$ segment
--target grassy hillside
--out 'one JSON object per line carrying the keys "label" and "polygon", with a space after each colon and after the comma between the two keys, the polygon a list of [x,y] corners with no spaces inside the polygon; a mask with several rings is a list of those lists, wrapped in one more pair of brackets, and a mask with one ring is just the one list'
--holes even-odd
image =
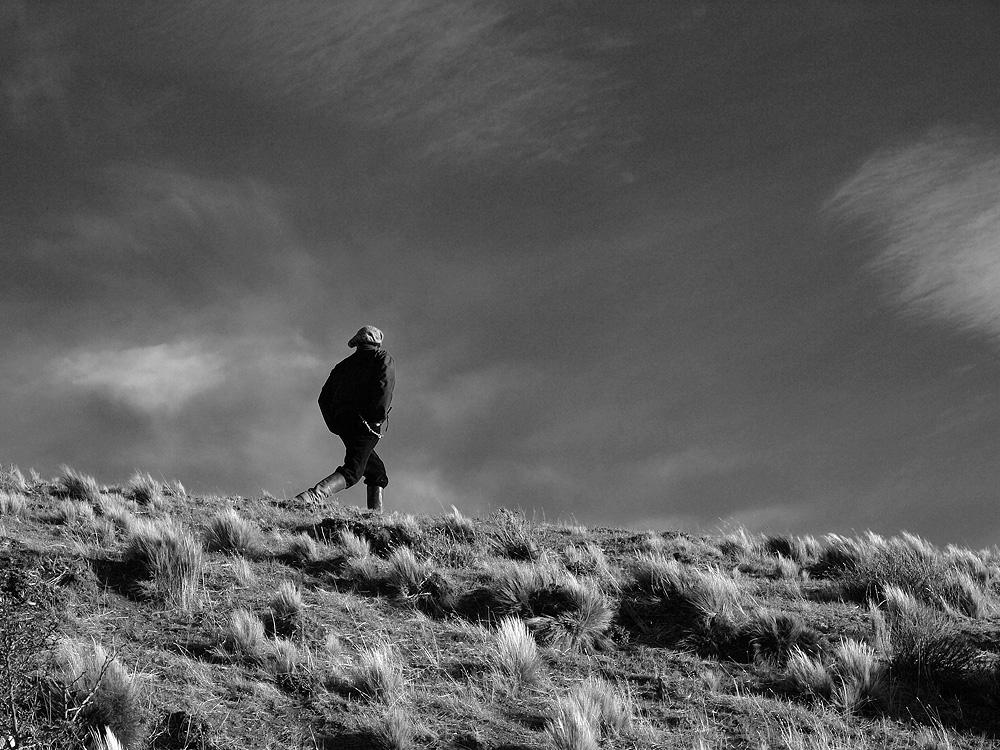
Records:
{"label": "grassy hillside", "polygon": [[12,468],[0,471],[0,742],[12,736],[20,747],[241,748],[457,748],[588,750],[594,748],[1000,748],[1000,550],[937,549],[917,537],[758,537],[742,532],[716,537],[532,523],[508,510],[484,518],[377,515],[333,503],[319,513],[268,497],[192,497],[181,486],[138,473],[125,483],[107,486],[69,468],[52,481]]}

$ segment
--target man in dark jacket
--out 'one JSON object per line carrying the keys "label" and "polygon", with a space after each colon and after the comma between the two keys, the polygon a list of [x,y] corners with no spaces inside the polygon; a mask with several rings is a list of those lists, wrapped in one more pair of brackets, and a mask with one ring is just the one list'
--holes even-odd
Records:
{"label": "man in dark jacket", "polygon": [[334,367],[319,396],[320,410],[329,429],[343,440],[346,452],[343,465],[312,488],[302,492],[294,499],[309,504],[319,503],[325,497],[354,485],[364,476],[367,489],[367,508],[381,512],[384,488],[389,484],[384,464],[374,449],[384,431],[394,387],[394,363],[390,354],[381,348],[383,333],[373,326],[363,326],[347,344],[357,350]]}

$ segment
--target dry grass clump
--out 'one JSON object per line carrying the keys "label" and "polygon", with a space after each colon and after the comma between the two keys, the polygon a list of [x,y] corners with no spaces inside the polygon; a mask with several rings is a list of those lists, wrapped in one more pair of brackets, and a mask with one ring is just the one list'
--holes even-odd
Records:
{"label": "dry grass clump", "polygon": [[527,561],[533,561],[538,560],[541,554],[541,549],[533,537],[530,526],[522,514],[500,509],[491,516],[494,526],[491,536],[492,547],[497,554],[514,560]]}
{"label": "dry grass clump", "polygon": [[22,494],[17,491],[2,490],[0,493],[0,516],[8,516],[18,518],[22,518],[26,516],[27,512],[27,498]]}
{"label": "dry grass clump", "polygon": [[845,711],[855,713],[871,705],[883,703],[887,700],[889,687],[884,664],[879,660],[877,652],[871,645],[851,639],[844,639],[832,651],[834,687],[831,698],[835,705]]}
{"label": "dry grass clump", "polygon": [[142,738],[144,721],[140,689],[134,677],[117,658],[110,655],[99,643],[67,640],[61,643],[56,655],[55,674],[50,698],[54,708],[89,731],[104,733],[104,728],[108,727],[124,748],[138,748]]}
{"label": "dry grass clump", "polygon": [[68,526],[81,528],[93,526],[96,516],[93,506],[87,502],[68,499],[64,499],[57,504],[56,511],[56,517],[59,522]]}
{"label": "dry grass clump", "polygon": [[395,704],[386,708],[385,712],[375,724],[373,728],[373,734],[380,747],[386,750],[412,750],[417,747],[416,741],[417,731],[416,723],[408,710],[403,705]]}
{"label": "dry grass clump", "polygon": [[984,671],[984,663],[978,648],[962,632],[953,618],[920,602],[911,594],[898,587],[890,587],[886,589],[879,609],[872,609],[876,648],[886,663],[888,674],[896,687],[912,692],[919,700],[941,692],[958,692],[977,689],[977,679]]}
{"label": "dry grass clump", "polygon": [[615,618],[616,608],[603,592],[570,576],[566,576],[555,585],[538,592],[529,599],[530,610],[536,614],[525,622],[541,644],[564,650],[591,654],[611,647],[608,632]]}
{"label": "dry grass clump", "polygon": [[771,535],[764,538],[761,547],[765,554],[788,559],[794,561],[799,566],[806,566],[816,561],[823,546],[813,537],[809,536],[802,538],[786,535]]}
{"label": "dry grass clump", "polygon": [[305,692],[310,692],[320,683],[320,676],[316,659],[310,648],[304,645],[300,645],[284,639],[278,638],[271,645],[273,660],[271,667],[277,684],[282,687]]}
{"label": "dry grass clump", "polygon": [[112,523],[117,530],[130,534],[138,519],[132,511],[133,505],[131,509],[120,496],[108,494],[102,496],[94,508],[98,514]]}
{"label": "dry grass clump", "polygon": [[68,466],[64,465],[60,467],[62,474],[56,479],[56,494],[63,496],[71,500],[93,503],[97,502],[101,494],[101,487],[93,477],[77,471]]}
{"label": "dry grass clump", "polygon": [[316,562],[319,558],[319,547],[316,541],[309,535],[305,533],[301,533],[292,537],[289,541],[287,554],[294,561],[299,564],[306,564]]}
{"label": "dry grass clump", "polygon": [[371,553],[371,546],[368,540],[346,529],[340,532],[338,544],[339,550],[347,559],[360,559],[368,557]]}
{"label": "dry grass clump", "polygon": [[632,708],[615,689],[612,685],[601,679],[589,678],[555,703],[554,713],[545,729],[546,736],[551,746],[557,750],[582,750],[586,748],[598,749],[602,742],[611,743],[628,728],[632,720]]}
{"label": "dry grass clump", "polygon": [[206,543],[209,551],[252,558],[258,556],[263,548],[263,542],[260,530],[257,526],[239,515],[235,509],[230,508],[212,517],[205,533]]}
{"label": "dry grass clump", "polygon": [[800,649],[793,648],[788,657],[785,667],[785,677],[790,687],[808,696],[824,700],[830,700],[833,694],[834,686],[833,676],[821,656],[808,654]]}
{"label": "dry grass clump", "polygon": [[454,506],[452,506],[452,513],[442,517],[436,527],[443,533],[455,541],[467,543],[475,543],[477,536],[475,525],[472,520],[466,517]]}
{"label": "dry grass clump", "polygon": [[609,583],[615,580],[603,548],[592,540],[582,544],[571,545],[563,548],[561,556],[564,565],[569,572],[578,576],[591,576]]}
{"label": "dry grass clump", "polygon": [[508,616],[500,621],[489,656],[490,661],[495,671],[501,679],[508,680],[514,692],[524,686],[531,687],[536,686],[542,682],[542,663],[536,642],[524,622],[517,618]]}
{"label": "dry grass clump", "polygon": [[137,520],[130,529],[123,557],[127,567],[135,576],[141,588],[159,599],[184,609],[192,605],[196,597],[204,564],[202,547],[192,534],[170,518],[156,521]]}
{"label": "dry grass clump", "polygon": [[20,469],[15,464],[9,464],[7,468],[0,467],[0,492],[4,492],[18,494],[26,494],[30,488],[28,483]]}
{"label": "dry grass clump", "polygon": [[816,630],[806,625],[802,618],[794,614],[761,610],[752,615],[747,626],[755,661],[777,668],[784,667],[793,653],[797,651],[814,656],[820,652],[822,644],[822,635]]}
{"label": "dry grass clump", "polygon": [[265,656],[267,644],[263,622],[250,610],[243,608],[238,608],[231,613],[226,625],[221,641],[221,646],[224,651],[237,656],[250,663],[261,663]]}
{"label": "dry grass clump", "polygon": [[995,593],[988,588],[993,576],[977,582],[970,573],[983,573],[980,567],[970,563],[968,557],[942,553],[924,540],[910,534],[887,539],[870,532],[862,539],[848,539],[832,535],[827,537],[828,543],[810,570],[815,575],[836,579],[843,597],[860,602],[877,599],[887,586],[897,586],[926,604],[946,611],[952,609],[970,617],[985,617],[1000,611]]}
{"label": "dry grass clump", "polygon": [[126,494],[141,506],[156,507],[162,501],[163,495],[162,485],[148,473],[137,470],[129,479],[126,486]]}
{"label": "dry grass clump", "polygon": [[750,659],[751,649],[745,627],[748,619],[747,608],[755,603],[735,580],[716,568],[700,569],[673,560],[651,557],[640,557],[633,564],[630,584],[626,586],[621,607],[625,622],[641,637],[654,643],[686,646],[704,655],[746,661]]}
{"label": "dry grass clump", "polygon": [[360,651],[346,671],[344,687],[351,693],[361,696],[369,700],[387,703],[399,698],[403,692],[404,684],[402,667],[389,645],[373,648],[367,648]]}
{"label": "dry grass clump", "polygon": [[283,581],[270,601],[269,607],[273,632],[280,635],[287,637],[301,630],[305,605],[301,591],[295,584],[289,581]]}

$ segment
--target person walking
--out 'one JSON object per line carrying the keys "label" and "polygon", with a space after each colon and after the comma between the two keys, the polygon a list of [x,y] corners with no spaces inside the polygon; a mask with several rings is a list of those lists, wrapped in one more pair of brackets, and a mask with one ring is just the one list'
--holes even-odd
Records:
{"label": "person walking", "polygon": [[395,381],[394,362],[389,352],[382,348],[383,334],[378,328],[365,325],[347,343],[357,350],[335,366],[323,387],[318,401],[326,426],[343,441],[345,448],[344,462],[336,471],[312,487],[296,495],[295,501],[311,505],[321,503],[324,498],[354,485],[363,477],[367,488],[367,508],[374,511],[382,511],[384,489],[389,485],[385,465],[374,449],[385,431]]}

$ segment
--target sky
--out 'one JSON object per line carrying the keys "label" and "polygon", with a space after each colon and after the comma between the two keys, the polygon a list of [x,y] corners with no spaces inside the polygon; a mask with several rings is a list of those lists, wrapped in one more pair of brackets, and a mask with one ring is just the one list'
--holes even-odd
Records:
{"label": "sky", "polygon": [[[614,3],[603,0],[230,0],[120,1],[6,0],[0,17],[0,460],[55,477],[63,464],[115,483],[139,468],[204,494],[289,497],[333,471],[344,455],[315,406],[320,387],[359,326],[379,326],[398,369],[389,433],[378,448],[390,475],[386,507],[410,513],[483,515],[505,506],[549,522],[708,533],[739,527],[770,534],[916,533],[934,542],[980,547],[1000,543],[1000,92],[1000,9],[995,3],[870,0]],[[364,505],[360,485],[337,499]]]}

